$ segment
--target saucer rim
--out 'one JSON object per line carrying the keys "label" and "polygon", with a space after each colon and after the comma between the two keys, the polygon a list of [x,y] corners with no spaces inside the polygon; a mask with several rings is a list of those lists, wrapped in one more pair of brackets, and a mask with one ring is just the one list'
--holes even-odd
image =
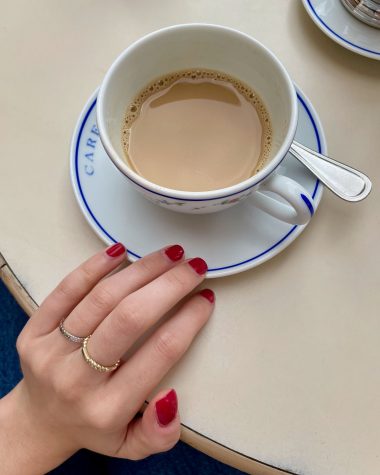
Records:
{"label": "saucer rim", "polygon": [[[117,242],[102,225],[93,213],[85,197],[81,186],[77,168],[78,158],[77,160],[81,134],[88,118],[95,106],[99,89],[98,87],[88,100],[82,110],[76,123],[72,137],[70,149],[70,179],[77,202],[87,222],[100,239],[108,245],[113,244]],[[237,274],[255,267],[274,257],[281,252],[293,242],[301,233],[310,222],[304,225],[294,225],[280,240],[273,244],[266,250],[250,258],[235,264],[209,269],[206,275],[207,278],[217,278]],[[297,99],[304,108],[312,124],[320,153],[327,153],[327,146],[324,131],[319,117],[310,101],[296,84]],[[317,210],[323,193],[323,185],[317,178],[315,184],[312,196],[315,211]],[[127,257],[130,262],[136,262],[141,256],[128,249]]]}
{"label": "saucer rim", "polygon": [[[338,44],[347,49],[362,56],[367,57],[371,59],[380,60],[380,51],[377,51],[366,48],[354,43],[347,39],[343,37],[329,26],[317,13],[314,6],[311,2],[311,0],[302,0],[303,5],[305,9],[309,16],[317,27],[331,39]],[[364,23],[362,24],[370,28],[374,28]],[[359,21],[353,17],[352,16],[352,20]],[[344,8],[343,4],[342,6],[343,10]]]}

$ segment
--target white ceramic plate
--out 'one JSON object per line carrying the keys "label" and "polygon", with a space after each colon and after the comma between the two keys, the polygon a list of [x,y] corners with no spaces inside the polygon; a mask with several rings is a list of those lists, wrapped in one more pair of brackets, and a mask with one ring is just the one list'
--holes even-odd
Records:
{"label": "white ceramic plate", "polygon": [[[187,215],[165,209],[151,203],[135,190],[107,156],[99,138],[96,126],[96,105],[97,91],[89,100],[81,114],[74,132],[70,153],[71,179],[76,198],[85,217],[92,228],[105,243],[123,242],[128,250],[128,258],[133,261],[163,246],[177,242],[184,246],[187,256],[202,256],[209,265],[208,277],[221,277],[237,273],[251,268],[263,263],[283,250],[298,237],[305,227],[286,224],[253,207],[249,199],[227,210],[207,215]],[[295,139],[307,146],[323,153],[327,151],[323,130],[317,115],[307,98],[298,89],[299,120]],[[315,176],[289,154],[283,161],[279,169],[280,173],[295,179],[306,188],[313,197],[315,210],[318,206],[324,189]]]}
{"label": "white ceramic plate", "polygon": [[373,59],[380,60],[380,30],[365,24],[350,14],[342,4],[340,0],[302,0],[306,10],[316,25],[328,36],[333,40],[342,46],[356,53]]}

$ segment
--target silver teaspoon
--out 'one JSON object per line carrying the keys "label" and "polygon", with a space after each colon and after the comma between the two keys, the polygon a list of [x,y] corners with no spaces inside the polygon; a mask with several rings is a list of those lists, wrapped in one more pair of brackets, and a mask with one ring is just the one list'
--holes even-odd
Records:
{"label": "silver teaspoon", "polygon": [[304,165],[328,187],[331,191],[344,200],[352,202],[360,201],[367,197],[371,190],[372,186],[371,182],[366,175],[355,169],[314,151],[295,141],[293,141],[289,152]]}

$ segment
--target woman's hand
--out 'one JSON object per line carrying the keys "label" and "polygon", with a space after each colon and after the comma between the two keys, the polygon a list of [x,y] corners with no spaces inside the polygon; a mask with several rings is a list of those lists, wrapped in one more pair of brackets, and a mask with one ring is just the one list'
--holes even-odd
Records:
{"label": "woman's hand", "polygon": [[[24,378],[15,389],[0,402],[0,457],[6,468],[4,475],[16,473],[33,474],[44,473],[60,463],[80,448],[86,448],[109,456],[137,459],[169,449],[177,442],[180,432],[180,422],[177,410],[177,398],[174,390],[161,391],[151,401],[140,418],[135,417],[148,396],[185,352],[196,335],[207,321],[213,309],[214,293],[208,289],[194,295],[179,307],[170,318],[155,329],[142,345],[133,352],[133,346],[139,338],[203,281],[207,268],[206,263],[200,258],[183,260],[183,249],[177,245],[156,252],[109,276],[125,260],[125,248],[119,243],[92,257],[66,277],[46,299],[24,328],[17,342]],[[74,343],[65,338],[58,327],[63,318],[65,330],[76,336],[92,336],[88,341],[88,354],[101,365],[110,366],[131,349],[130,356],[113,372],[99,372],[92,368],[83,357],[80,343]],[[15,444],[20,448],[15,461],[7,457]]]}

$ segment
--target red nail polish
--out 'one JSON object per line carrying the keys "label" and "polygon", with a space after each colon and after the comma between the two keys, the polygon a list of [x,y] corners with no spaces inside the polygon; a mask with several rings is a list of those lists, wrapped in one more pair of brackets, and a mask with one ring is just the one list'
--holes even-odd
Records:
{"label": "red nail polish", "polygon": [[178,407],[177,395],[174,389],[170,390],[164,397],[156,402],[155,406],[157,418],[159,425],[163,426],[167,426],[171,422],[172,422],[175,417],[177,413]]}
{"label": "red nail polish", "polygon": [[215,299],[215,293],[210,289],[204,289],[200,291],[199,294],[205,298],[212,304],[214,303]]}
{"label": "red nail polish", "polygon": [[126,252],[126,250],[123,244],[119,243],[117,243],[107,249],[106,252],[109,256],[114,258],[120,256]]}
{"label": "red nail polish", "polygon": [[177,245],[173,245],[165,249],[165,253],[169,258],[170,260],[174,262],[178,261],[183,257],[184,253],[184,249],[180,245],[176,244]]}
{"label": "red nail polish", "polygon": [[206,273],[208,269],[208,267],[205,261],[202,259],[198,257],[192,259],[187,263],[200,275],[202,275]]}

